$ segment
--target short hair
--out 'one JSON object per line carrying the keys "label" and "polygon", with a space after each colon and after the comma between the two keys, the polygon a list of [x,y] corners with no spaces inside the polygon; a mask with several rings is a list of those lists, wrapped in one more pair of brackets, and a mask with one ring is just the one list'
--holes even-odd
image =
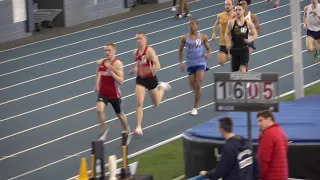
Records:
{"label": "short hair", "polygon": [[116,50],[116,45],[113,43],[109,43],[105,46],[110,46],[114,49]]}
{"label": "short hair", "polygon": [[244,6],[244,4],[240,2],[236,4],[236,6],[240,6],[244,9],[245,9]]}
{"label": "short hair", "polygon": [[147,36],[145,32],[138,32],[137,35],[144,35],[146,37]]}
{"label": "short hair", "polygon": [[219,120],[219,127],[224,130],[224,131],[228,133],[232,133],[233,129],[233,122],[231,118],[229,117],[224,117],[220,119]]}
{"label": "short hair", "polygon": [[[231,1],[232,5],[234,5],[234,1],[232,0],[229,0],[230,1]],[[225,1],[226,4],[228,0],[226,0]],[[240,0],[240,1],[241,1],[242,0]]]}
{"label": "short hair", "polygon": [[199,23],[198,24],[198,20],[194,19],[191,19],[189,22],[189,23],[194,22],[196,22],[197,26]]}
{"label": "short hair", "polygon": [[272,112],[267,110],[263,110],[265,111],[259,111],[257,114],[257,118],[262,117],[266,119],[267,118],[271,118],[272,121],[275,122],[275,119]]}

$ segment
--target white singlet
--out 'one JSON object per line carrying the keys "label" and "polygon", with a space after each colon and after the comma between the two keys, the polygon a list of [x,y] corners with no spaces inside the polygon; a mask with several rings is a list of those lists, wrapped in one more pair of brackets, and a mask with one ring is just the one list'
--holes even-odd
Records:
{"label": "white singlet", "polygon": [[[245,18],[246,19],[251,22],[252,22],[251,16],[251,12],[250,10]],[[248,38],[251,38],[253,36],[250,36],[250,30],[249,33]]]}
{"label": "white singlet", "polygon": [[315,9],[312,8],[312,4],[311,4],[307,6],[307,11],[306,9],[307,13],[306,11],[307,15],[306,18],[307,28],[311,31],[316,31],[314,32],[320,31],[320,7],[319,3]]}

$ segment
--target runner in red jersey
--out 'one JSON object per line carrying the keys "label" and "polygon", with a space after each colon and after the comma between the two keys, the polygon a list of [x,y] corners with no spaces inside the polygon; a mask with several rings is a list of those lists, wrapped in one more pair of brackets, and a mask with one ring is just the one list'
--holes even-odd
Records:
{"label": "runner in red jersey", "polygon": [[[121,97],[120,86],[123,82],[123,66],[122,62],[115,57],[116,51],[116,46],[113,44],[108,44],[105,48],[106,58],[97,62],[97,69],[96,74],[95,89],[98,93],[97,108],[98,120],[100,124],[101,132],[100,137],[99,135],[99,140],[105,140],[109,129],[105,123],[105,115],[104,110],[106,105],[109,103],[111,104],[117,116],[120,120],[124,130],[126,131],[128,136],[130,135],[130,128],[128,124],[126,116],[123,112],[121,108]],[[131,137],[128,137],[127,145],[129,142]]]}
{"label": "runner in red jersey", "polygon": [[155,106],[159,105],[162,99],[165,92],[171,89],[171,86],[167,83],[162,82],[158,82],[157,76],[155,75],[155,71],[160,69],[160,63],[155,51],[153,48],[147,45],[147,38],[145,33],[137,33],[137,39],[138,49],[134,51],[134,57],[136,62],[136,66],[130,71],[130,75],[131,74],[137,73],[136,84],[136,88],[135,92],[137,100],[136,109],[137,126],[134,133],[138,135],[143,135],[141,126],[143,115],[143,104],[145,96],[146,89],[148,90],[152,101]]}

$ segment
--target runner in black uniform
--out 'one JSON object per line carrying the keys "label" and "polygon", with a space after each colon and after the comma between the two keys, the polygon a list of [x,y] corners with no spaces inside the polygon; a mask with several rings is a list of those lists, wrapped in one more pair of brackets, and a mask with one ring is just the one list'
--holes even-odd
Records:
{"label": "runner in black uniform", "polygon": [[[253,41],[257,39],[258,35],[253,23],[245,19],[244,14],[244,9],[243,4],[239,3],[238,3],[235,8],[236,13],[236,17],[235,19],[229,20],[226,31],[225,36],[226,41],[232,43],[228,43],[227,50],[231,49],[230,50],[231,55],[232,53],[231,67],[232,65],[232,72],[238,71],[243,72],[247,72],[247,68],[249,60],[249,53],[248,44],[252,43]],[[249,30],[252,34],[252,37],[248,39]]]}

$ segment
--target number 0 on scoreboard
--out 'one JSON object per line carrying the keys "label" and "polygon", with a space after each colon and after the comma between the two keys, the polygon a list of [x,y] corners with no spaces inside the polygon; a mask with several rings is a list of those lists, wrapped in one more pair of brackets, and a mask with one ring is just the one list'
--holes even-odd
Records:
{"label": "number 0 on scoreboard", "polygon": [[243,111],[248,112],[264,110],[271,110],[277,112],[278,108],[279,99],[277,98],[279,94],[278,85],[278,74],[272,73],[235,73],[214,73],[215,93],[216,111]]}

